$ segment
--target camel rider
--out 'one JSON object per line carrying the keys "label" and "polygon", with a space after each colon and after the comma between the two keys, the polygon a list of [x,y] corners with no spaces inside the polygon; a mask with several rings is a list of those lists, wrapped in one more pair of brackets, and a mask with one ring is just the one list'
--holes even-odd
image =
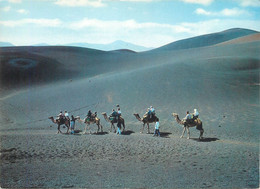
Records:
{"label": "camel rider", "polygon": [[87,115],[86,120],[90,121],[92,117],[92,113],[91,110],[89,110]]}
{"label": "camel rider", "polygon": [[155,108],[154,110],[153,106],[150,107],[152,116],[156,115],[155,114]]}
{"label": "camel rider", "polygon": [[70,121],[69,115],[67,111],[65,111],[64,114],[65,118],[69,121]]}
{"label": "camel rider", "polygon": [[186,116],[183,118],[184,124],[185,127],[186,123],[190,123],[191,119],[192,119],[190,114],[188,110],[186,113]]}
{"label": "camel rider", "polygon": [[111,120],[116,119],[117,115],[117,111],[116,113],[115,109],[112,109],[112,113],[110,114],[110,118]]}
{"label": "camel rider", "polygon": [[92,116],[93,122],[97,117],[97,112],[96,112],[92,114]]}
{"label": "camel rider", "polygon": [[193,118],[194,120],[198,118],[199,114],[198,110],[196,109],[194,109]]}
{"label": "camel rider", "polygon": [[147,110],[143,116],[144,118],[145,116],[145,118],[149,116],[149,113],[150,109],[148,107]]}
{"label": "camel rider", "polygon": [[117,113],[117,118],[119,119],[121,115],[121,110],[122,109],[118,108]]}
{"label": "camel rider", "polygon": [[61,110],[60,112],[57,117],[58,117],[59,120],[64,120],[65,117],[63,113],[62,112]]}
{"label": "camel rider", "polygon": [[155,108],[154,110],[153,106],[150,106],[150,108],[148,108],[148,113],[150,120],[155,114]]}

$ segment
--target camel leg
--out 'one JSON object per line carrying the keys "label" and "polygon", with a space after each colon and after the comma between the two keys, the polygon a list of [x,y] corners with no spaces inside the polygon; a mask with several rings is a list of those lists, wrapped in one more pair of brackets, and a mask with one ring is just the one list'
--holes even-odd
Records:
{"label": "camel leg", "polygon": [[142,128],[140,132],[141,133],[143,133],[145,125],[145,123],[144,123]]}
{"label": "camel leg", "polygon": [[123,121],[122,125],[123,123],[123,131],[125,131],[125,125]]}
{"label": "camel leg", "polygon": [[98,128],[96,133],[98,133],[100,129],[100,127],[98,123],[96,123],[96,124]]}
{"label": "camel leg", "polygon": [[114,133],[116,133],[116,129],[114,125],[113,123]]}
{"label": "camel leg", "polygon": [[60,125],[58,125],[58,130],[57,134],[62,133],[60,129]]}
{"label": "camel leg", "polygon": [[112,132],[112,122],[111,125],[110,132]]}
{"label": "camel leg", "polygon": [[184,135],[186,130],[186,126],[185,125],[181,136],[179,137],[182,138],[183,138]]}
{"label": "camel leg", "polygon": [[69,125],[65,125],[67,126],[67,132],[66,132],[68,135],[69,131],[70,126]]}
{"label": "camel leg", "polygon": [[98,128],[97,133],[100,131],[103,132],[103,128],[101,124],[97,123]]}
{"label": "camel leg", "polygon": [[200,131],[200,135],[199,139],[203,139],[203,135],[204,131],[203,129],[201,130]]}
{"label": "camel leg", "polygon": [[115,127],[113,123],[111,123],[111,133],[112,131],[112,127],[114,131],[115,134],[116,132],[116,131]]}
{"label": "camel leg", "polygon": [[188,136],[187,139],[190,139],[190,134],[189,127],[187,127],[187,132]]}
{"label": "camel leg", "polygon": [[147,128],[148,130],[147,134],[151,133],[150,132],[149,125],[149,123],[147,123]]}
{"label": "camel leg", "polygon": [[84,135],[85,133],[86,135],[87,131],[88,124],[86,123],[84,131]]}
{"label": "camel leg", "polygon": [[92,134],[90,126],[91,123],[88,124],[88,129],[90,132],[88,133]]}
{"label": "camel leg", "polygon": [[100,123],[99,125],[101,129],[101,132],[103,132],[103,127]]}

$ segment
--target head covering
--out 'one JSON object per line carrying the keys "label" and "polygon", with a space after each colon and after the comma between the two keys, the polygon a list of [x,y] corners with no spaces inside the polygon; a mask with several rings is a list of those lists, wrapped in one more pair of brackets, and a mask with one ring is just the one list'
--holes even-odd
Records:
{"label": "head covering", "polygon": [[194,115],[197,116],[199,115],[199,113],[197,109],[194,109]]}

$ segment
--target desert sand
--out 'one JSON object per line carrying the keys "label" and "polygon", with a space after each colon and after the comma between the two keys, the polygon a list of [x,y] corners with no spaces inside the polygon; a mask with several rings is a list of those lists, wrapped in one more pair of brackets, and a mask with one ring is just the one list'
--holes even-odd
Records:
{"label": "desert sand", "polygon": [[[10,47],[0,48],[0,87],[0,141],[0,176],[1,188],[161,188],[259,188],[259,93],[260,43],[259,32],[243,29],[233,29],[226,31],[180,41],[150,51],[138,53],[126,50],[110,51],[71,47]],[[92,134],[83,134],[85,125],[77,122],[75,134],[57,134],[57,127],[47,117],[56,116],[60,110],[68,110],[70,115],[84,117],[89,109],[97,112],[103,126],[104,132]],[[190,129],[192,139],[180,138],[183,127],[174,120],[172,113],[178,113],[182,119],[188,109],[191,113],[195,107],[199,110],[204,130],[204,140],[198,140],[199,131],[194,128]],[[153,137],[152,134],[140,133],[142,125],[132,114],[137,113],[143,115],[151,104],[160,120],[161,137]],[[116,104],[120,105],[126,124],[126,131],[121,135],[109,132],[110,124],[106,122],[101,113],[105,111],[109,114]],[[90,126],[93,133],[97,130],[96,124]],[[152,132],[155,124],[151,124]],[[61,128],[64,133],[67,128]]]}

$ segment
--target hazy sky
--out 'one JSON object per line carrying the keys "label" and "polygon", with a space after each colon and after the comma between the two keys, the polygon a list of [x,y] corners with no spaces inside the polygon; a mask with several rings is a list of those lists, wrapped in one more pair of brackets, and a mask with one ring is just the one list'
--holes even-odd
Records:
{"label": "hazy sky", "polygon": [[238,27],[251,29],[260,31],[260,0],[0,0],[0,42],[10,42],[16,45],[28,45],[32,44],[45,43],[53,45],[58,44],[64,44],[73,42],[106,44],[118,40],[122,40],[136,44],[151,47],[158,47],[177,40],[204,34],[222,31],[228,29]]}

